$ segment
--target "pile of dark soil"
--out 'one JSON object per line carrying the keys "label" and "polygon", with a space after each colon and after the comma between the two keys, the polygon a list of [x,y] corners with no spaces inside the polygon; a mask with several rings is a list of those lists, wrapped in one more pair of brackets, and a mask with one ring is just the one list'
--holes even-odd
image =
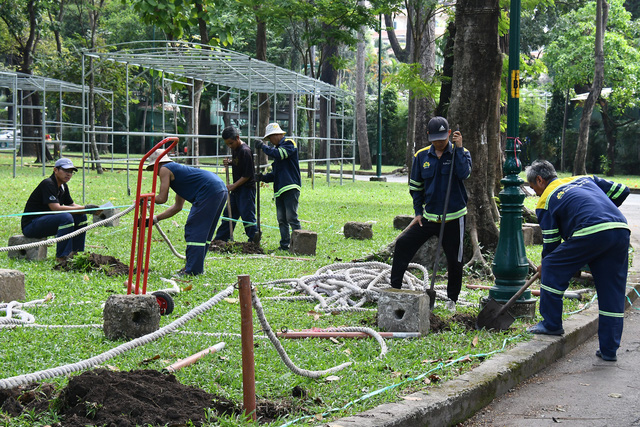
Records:
{"label": "pile of dark soil", "polygon": [[452,323],[458,323],[464,326],[468,330],[475,330],[475,328],[477,317],[469,314],[463,313],[458,313],[454,315],[450,318],[446,319],[441,318],[432,312],[430,315],[430,331],[434,333],[450,330]]}
{"label": "pile of dark soil", "polygon": [[260,245],[253,242],[243,242],[229,241],[227,242],[219,240],[215,240],[210,244],[209,251],[224,253],[249,254],[264,254],[264,252]]}
{"label": "pile of dark soil", "polygon": [[112,256],[96,254],[97,253],[79,253],[62,261],[54,266],[54,269],[65,271],[78,271],[82,272],[95,271],[102,271],[108,276],[114,276],[128,274],[129,270],[128,266]]}
{"label": "pile of dark soil", "polygon": [[[197,426],[205,421],[214,422],[217,415],[225,414],[239,416],[243,410],[241,406],[226,398],[208,393],[201,389],[184,385],[178,382],[174,375],[151,370],[140,370],[128,372],[115,372],[104,369],[95,369],[72,378],[64,389],[57,394],[52,384],[34,384],[7,390],[0,390],[0,409],[13,417],[29,412],[39,414],[53,408],[63,420],[58,426],[71,427],[83,427],[89,425],[131,427],[140,425],[161,426],[184,426],[190,422]],[[258,401],[256,413],[259,422],[267,423],[292,412],[304,409],[288,401],[280,402]]]}

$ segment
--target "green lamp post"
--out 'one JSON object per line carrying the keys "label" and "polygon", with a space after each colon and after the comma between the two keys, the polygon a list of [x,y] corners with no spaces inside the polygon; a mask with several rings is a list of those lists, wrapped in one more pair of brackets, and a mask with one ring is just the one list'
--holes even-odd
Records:
{"label": "green lamp post", "polygon": [[[525,195],[520,186],[524,181],[517,175],[523,170],[517,155],[520,153],[518,137],[519,131],[519,103],[520,81],[519,74],[520,46],[519,42],[520,34],[520,0],[511,0],[510,18],[509,61],[509,79],[507,113],[507,139],[503,169],[504,177],[501,181],[504,187],[499,196],[501,207],[500,235],[492,267],[495,278],[495,285],[489,290],[489,297],[499,301],[507,301],[524,285],[529,266],[525,250],[522,228],[522,212]],[[531,293],[527,290],[517,301],[512,310],[521,311],[525,316],[529,313],[533,316],[535,309],[535,302],[531,300]],[[518,304],[525,302],[525,307],[517,308]]]}

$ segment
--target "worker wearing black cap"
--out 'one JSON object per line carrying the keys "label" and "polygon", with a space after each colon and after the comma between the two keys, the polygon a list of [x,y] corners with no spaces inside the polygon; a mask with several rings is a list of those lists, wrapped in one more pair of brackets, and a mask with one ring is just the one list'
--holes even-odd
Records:
{"label": "worker wearing black cap", "polygon": [[452,172],[449,203],[447,207],[442,246],[448,262],[447,308],[451,311],[455,311],[455,305],[461,289],[462,279],[462,244],[464,233],[464,221],[467,211],[467,194],[463,181],[470,177],[472,164],[470,152],[462,147],[462,135],[458,130],[452,133],[452,143],[448,142],[451,131],[446,118],[437,116],[430,120],[428,126],[428,139],[432,144],[416,152],[413,161],[409,183],[409,188],[413,201],[415,217],[396,242],[390,279],[392,288],[401,288],[403,277],[410,261],[422,245],[431,237],[439,235],[445,206],[445,202],[450,173]]}
{"label": "worker wearing black cap", "polygon": [[[24,213],[39,213],[31,215],[23,215],[21,222],[22,232],[24,236],[32,238],[42,238],[50,236],[62,237],[87,225],[87,218],[86,213],[77,211],[99,208],[97,205],[79,205],[74,202],[70,195],[68,183],[77,169],[69,158],[61,158],[55,162],[52,175],[42,181],[31,194],[24,208]],[[86,233],[82,233],[72,238],[57,242],[56,261],[61,263],[72,253],[84,251]],[[40,212],[60,212],[52,215]]]}

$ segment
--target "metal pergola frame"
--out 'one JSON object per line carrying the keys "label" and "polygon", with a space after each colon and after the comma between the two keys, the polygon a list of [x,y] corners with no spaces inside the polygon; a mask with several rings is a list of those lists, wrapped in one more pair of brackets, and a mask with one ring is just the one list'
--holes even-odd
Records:
{"label": "metal pergola frame", "polygon": [[[73,93],[81,96],[85,94],[85,88],[81,85],[51,78],[5,70],[0,72],[0,89],[4,89],[6,99],[0,102],[0,108],[13,112],[7,119],[0,119],[0,131],[13,131],[13,147],[0,147],[0,151],[13,152],[13,175],[15,179],[18,153],[17,143],[20,142],[20,166],[23,166],[23,151],[22,142],[27,138],[22,130],[22,112],[27,108],[40,110],[42,114],[40,136],[30,138],[29,142],[40,143],[42,148],[41,157],[45,158],[46,144],[63,144],[67,143],[82,144],[84,148],[83,140],[78,141],[65,138],[69,130],[77,128],[83,136],[83,122],[78,123],[64,120],[64,112],[70,109],[79,109],[84,122],[87,113],[84,99],[78,106],[66,100],[64,94]],[[113,92],[99,88],[94,88],[94,94],[104,99],[113,107]],[[40,106],[25,106],[22,101],[36,92],[41,92]],[[48,113],[51,92],[57,95],[56,115]],[[56,137],[49,140],[45,139],[49,131]],[[42,163],[42,175],[46,174],[46,162]],[[113,126],[113,120],[111,126],[104,126],[103,129],[112,130]],[[113,119],[113,109],[110,116]],[[56,133],[50,130],[56,128]]]}
{"label": "metal pergola frame", "polygon": [[[111,132],[126,138],[127,153],[126,164],[138,165],[139,159],[130,158],[129,137],[134,136],[157,138],[176,136],[185,138],[193,144],[195,140],[216,140],[214,157],[217,168],[219,159],[226,155],[226,146],[220,144],[220,127],[215,134],[200,134],[197,130],[192,133],[170,133],[165,127],[167,110],[175,114],[181,109],[193,109],[194,105],[187,105],[165,100],[165,85],[182,85],[193,94],[195,81],[203,81],[203,88],[215,90],[215,110],[211,113],[216,117],[234,118],[236,127],[243,129],[242,138],[261,138],[263,130],[255,129],[259,119],[258,94],[267,94],[271,102],[270,121],[287,121],[289,125],[287,135],[293,136],[299,143],[306,141],[309,148],[301,151],[301,163],[310,163],[313,177],[316,162],[325,162],[328,168],[331,162],[340,162],[340,183],[344,162],[350,162],[355,176],[355,117],[348,113],[356,110],[345,106],[354,106],[354,94],[321,81],[227,49],[194,43],[167,41],[140,41],[117,44],[83,51],[83,83],[94,72],[98,61],[109,61],[122,64],[126,67],[126,129]],[[130,69],[139,72],[153,72],[154,77],[160,73],[158,85],[162,88],[162,131],[130,131]],[[316,122],[320,114],[324,114],[328,123],[332,123],[338,134],[338,138],[332,138],[329,130],[327,135],[317,135]],[[308,128],[306,135],[301,135],[297,128],[298,111],[306,111],[313,117],[313,123],[304,123]],[[328,155],[322,159],[315,159],[315,144],[325,144]],[[277,110],[283,99],[289,107],[286,118]],[[224,94],[230,98],[228,110],[223,109],[220,99]],[[319,111],[318,105],[321,98],[326,99],[327,111]],[[301,104],[303,97],[313,100],[311,108]],[[96,59],[86,71],[85,57]],[[195,152],[196,164],[207,157]],[[337,104],[339,113],[332,113],[329,107]],[[327,183],[331,176],[327,172]]]}

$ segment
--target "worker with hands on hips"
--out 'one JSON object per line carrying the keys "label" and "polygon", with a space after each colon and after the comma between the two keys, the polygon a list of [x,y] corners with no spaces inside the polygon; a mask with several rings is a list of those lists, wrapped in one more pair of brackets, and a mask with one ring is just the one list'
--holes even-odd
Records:
{"label": "worker with hands on hips", "polygon": [[599,314],[598,330],[599,348],[595,355],[606,361],[616,361],[623,328],[630,233],[626,218],[618,208],[631,192],[625,185],[593,176],[575,176],[559,179],[552,164],[547,161],[535,161],[526,171],[526,178],[531,187],[540,198],[536,207],[536,212],[543,236],[542,262],[538,269],[541,273],[540,312],[543,320],[527,330],[533,334],[562,335],[564,331],[562,323],[563,295],[572,276],[584,266],[588,265],[594,280],[598,298]]}
{"label": "worker with hands on hips", "polygon": [[[99,206],[91,204],[82,206],[75,203],[70,195],[68,184],[74,173],[78,171],[69,158],[60,158],[55,163],[52,175],[42,181],[31,194],[26,203],[23,213],[42,212],[60,212],[56,214],[24,215],[21,220],[21,227],[23,236],[33,238],[43,238],[51,236],[62,237],[88,225],[86,212],[77,212],[83,210],[94,210],[96,215],[102,211],[95,211]],[[84,251],[86,233],[81,233],[74,237],[58,242],[56,250],[56,261],[59,263],[76,253]]]}
{"label": "worker with hands on hips", "polygon": [[[160,189],[155,198],[155,204],[162,204],[168,202],[170,187],[176,194],[174,204],[160,214],[154,215],[153,223],[172,217],[181,211],[186,200],[192,204],[185,226],[184,234],[186,243],[186,264],[184,270],[179,272],[177,276],[196,275],[202,274],[204,270],[204,262],[215,228],[222,213],[227,198],[227,189],[222,179],[212,172],[180,164],[173,162],[166,154],[159,160],[158,175],[160,179]],[[149,156],[147,170],[153,170],[155,162],[164,149],[158,149]]]}
{"label": "worker with hands on hips", "polygon": [[[462,272],[463,268],[462,257],[463,241],[468,198],[463,181],[470,177],[472,165],[470,153],[462,145],[462,134],[457,130],[452,134],[448,121],[443,117],[436,116],[428,122],[428,139],[432,144],[420,150],[414,155],[409,182],[409,190],[413,200],[414,218],[396,241],[390,278],[391,286],[400,290],[404,274],[412,258],[420,248],[430,237],[439,236],[450,173],[452,174],[449,203],[447,208],[442,245],[448,264],[448,275],[447,294],[449,299],[445,304],[447,309],[454,312],[462,284]],[[453,144],[448,141],[451,135]]]}

